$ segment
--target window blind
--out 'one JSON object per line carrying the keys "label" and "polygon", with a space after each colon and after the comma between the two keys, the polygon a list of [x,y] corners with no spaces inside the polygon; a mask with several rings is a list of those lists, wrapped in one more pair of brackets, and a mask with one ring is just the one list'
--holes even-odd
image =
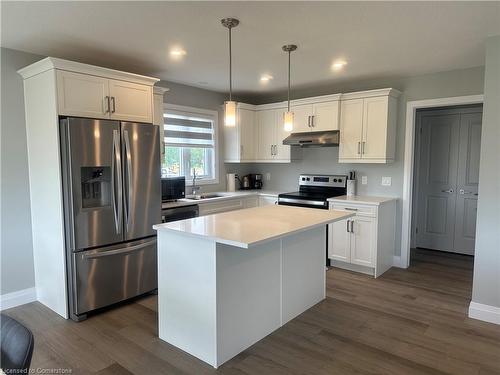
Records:
{"label": "window blind", "polygon": [[207,119],[183,116],[167,113],[164,116],[164,129],[165,145],[173,147],[208,148],[214,148],[214,137],[213,120]]}

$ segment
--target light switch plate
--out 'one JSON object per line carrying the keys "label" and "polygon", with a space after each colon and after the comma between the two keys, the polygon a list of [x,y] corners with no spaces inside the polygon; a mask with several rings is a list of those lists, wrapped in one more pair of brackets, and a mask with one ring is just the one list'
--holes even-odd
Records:
{"label": "light switch plate", "polygon": [[390,177],[382,177],[381,185],[384,186],[391,186],[392,184],[392,178]]}
{"label": "light switch plate", "polygon": [[362,176],[361,179],[361,183],[362,185],[366,185],[367,183],[367,176]]}
{"label": "light switch plate", "polygon": [[271,179],[271,172],[270,174],[269,172],[265,174],[265,177],[266,181],[270,181]]}

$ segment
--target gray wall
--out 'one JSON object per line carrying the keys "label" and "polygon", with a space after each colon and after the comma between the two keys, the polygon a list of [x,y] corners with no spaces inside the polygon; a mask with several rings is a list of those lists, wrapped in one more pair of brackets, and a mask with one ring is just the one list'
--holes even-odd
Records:
{"label": "gray wall", "polygon": [[500,162],[500,36],[488,38],[486,46],[486,56],[484,92],[483,120],[481,142],[480,175],[479,193],[477,215],[476,248],[474,267],[473,290],[472,301],[500,308]]}
{"label": "gray wall", "polygon": [[34,283],[34,276],[31,229],[27,150],[23,88],[21,76],[16,73],[18,69],[39,60],[39,56],[8,49],[1,48],[1,174],[0,178],[1,192],[1,241],[0,245],[1,263],[1,281],[0,294],[4,294],[33,287]]}
{"label": "gray wall", "polygon": [[[359,178],[363,175],[368,176],[368,185],[357,184],[359,194],[391,196],[400,198],[397,210],[396,256],[400,253],[402,207],[401,203],[403,179],[404,147],[406,118],[406,105],[408,101],[458,96],[482,94],[484,81],[484,67],[467,69],[433,74],[402,79],[394,78],[340,84],[335,87],[320,87],[316,89],[293,90],[295,98],[388,87],[396,88],[403,93],[399,100],[396,148],[396,159],[394,163],[385,165],[369,164],[338,164],[338,148],[318,148],[304,149],[302,160],[285,165],[269,164],[260,164],[239,166],[235,165],[227,165],[228,171],[242,172],[271,173],[271,181],[264,181],[266,189],[282,191],[292,191],[297,188],[298,176],[302,173],[341,174],[351,170],[356,170]],[[285,100],[284,94],[265,97],[257,101],[262,103]],[[381,176],[392,176],[392,187],[381,186]]]}

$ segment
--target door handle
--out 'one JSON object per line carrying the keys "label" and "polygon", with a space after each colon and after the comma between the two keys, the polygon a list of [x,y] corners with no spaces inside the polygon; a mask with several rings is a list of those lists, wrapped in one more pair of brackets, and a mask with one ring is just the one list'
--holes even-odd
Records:
{"label": "door handle", "polygon": [[109,96],[105,96],[104,100],[105,108],[105,113],[109,113],[110,111],[110,98]]}
{"label": "door handle", "polygon": [[271,145],[270,148],[271,152],[270,150],[271,153],[271,156],[273,156],[273,145]]}
{"label": "door handle", "polygon": [[314,128],[315,126],[314,121],[314,117],[316,116],[312,115],[311,118],[311,127]]}
{"label": "door handle", "polygon": [[307,121],[308,127],[311,127],[311,116],[308,116],[308,123]]}
{"label": "door handle", "polygon": [[452,189],[448,189],[446,190],[441,190],[441,192],[445,193],[449,193],[450,194],[454,192],[454,190]]}
{"label": "door handle", "polygon": [[349,229],[349,224],[350,220],[346,220],[346,231],[349,232],[350,232]]}
{"label": "door handle", "polygon": [[118,255],[135,251],[156,244],[157,240],[155,238],[154,240],[139,244],[134,246],[112,250],[104,251],[99,253],[93,254],[86,254],[82,257],[85,259],[92,259],[99,258],[107,256],[116,255]]}
{"label": "door handle", "polygon": [[[112,165],[112,196],[114,207],[115,225],[115,229],[117,234],[121,233],[122,217],[122,209],[123,205],[122,198],[122,171],[120,153],[120,146],[119,139],[118,130],[113,130],[113,143],[112,150],[113,148]],[[115,180],[115,170],[116,172],[117,181],[118,189],[118,199],[116,199],[115,194],[116,187]]]}
{"label": "door handle", "polygon": [[132,194],[132,172],[133,174],[131,159],[131,151],[129,133],[126,129],[123,132],[124,136],[126,164],[127,176],[127,183],[128,187],[127,192],[127,203],[125,212],[126,220],[126,227],[128,232],[130,226]]}
{"label": "door handle", "polygon": [[358,209],[356,208],[352,208],[346,207],[343,209],[350,211],[358,211]]}
{"label": "door handle", "polygon": [[115,97],[111,97],[111,101],[112,107],[111,113],[115,113],[116,109]]}
{"label": "door handle", "polygon": [[354,229],[353,224],[354,224],[354,220],[350,220],[350,232],[353,233],[354,233]]}
{"label": "door handle", "polygon": [[[459,194],[464,195],[469,194],[473,194],[473,192],[464,190],[465,189],[460,189],[459,192]],[[478,195],[477,193],[473,195]]]}
{"label": "door handle", "polygon": [[361,142],[358,142],[358,152],[356,153],[361,154]]}

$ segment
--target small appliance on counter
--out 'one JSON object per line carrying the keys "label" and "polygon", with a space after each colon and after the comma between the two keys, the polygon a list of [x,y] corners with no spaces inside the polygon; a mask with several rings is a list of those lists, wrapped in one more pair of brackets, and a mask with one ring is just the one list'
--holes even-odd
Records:
{"label": "small appliance on counter", "polygon": [[351,196],[357,195],[356,194],[356,186],[355,171],[351,171],[348,176],[346,190],[346,195]]}
{"label": "small appliance on counter", "polygon": [[246,175],[239,179],[240,185],[240,190],[247,190],[252,189],[251,179],[251,175]]}
{"label": "small appliance on counter", "polygon": [[162,178],[161,182],[162,202],[167,202],[174,201],[185,198],[185,187],[186,185],[184,176],[180,177],[174,177]]}
{"label": "small appliance on counter", "polygon": [[232,173],[228,173],[226,176],[227,184],[227,191],[230,192],[235,192],[236,188],[236,181],[238,178],[237,174]]}
{"label": "small appliance on counter", "polygon": [[263,181],[262,174],[248,174],[239,179],[237,175],[236,174],[236,179],[238,179],[240,183],[240,190],[261,189],[262,189],[263,185]]}
{"label": "small appliance on counter", "polygon": [[249,176],[251,176],[252,188],[255,189],[262,189],[263,185],[263,179],[262,174],[253,174]]}

